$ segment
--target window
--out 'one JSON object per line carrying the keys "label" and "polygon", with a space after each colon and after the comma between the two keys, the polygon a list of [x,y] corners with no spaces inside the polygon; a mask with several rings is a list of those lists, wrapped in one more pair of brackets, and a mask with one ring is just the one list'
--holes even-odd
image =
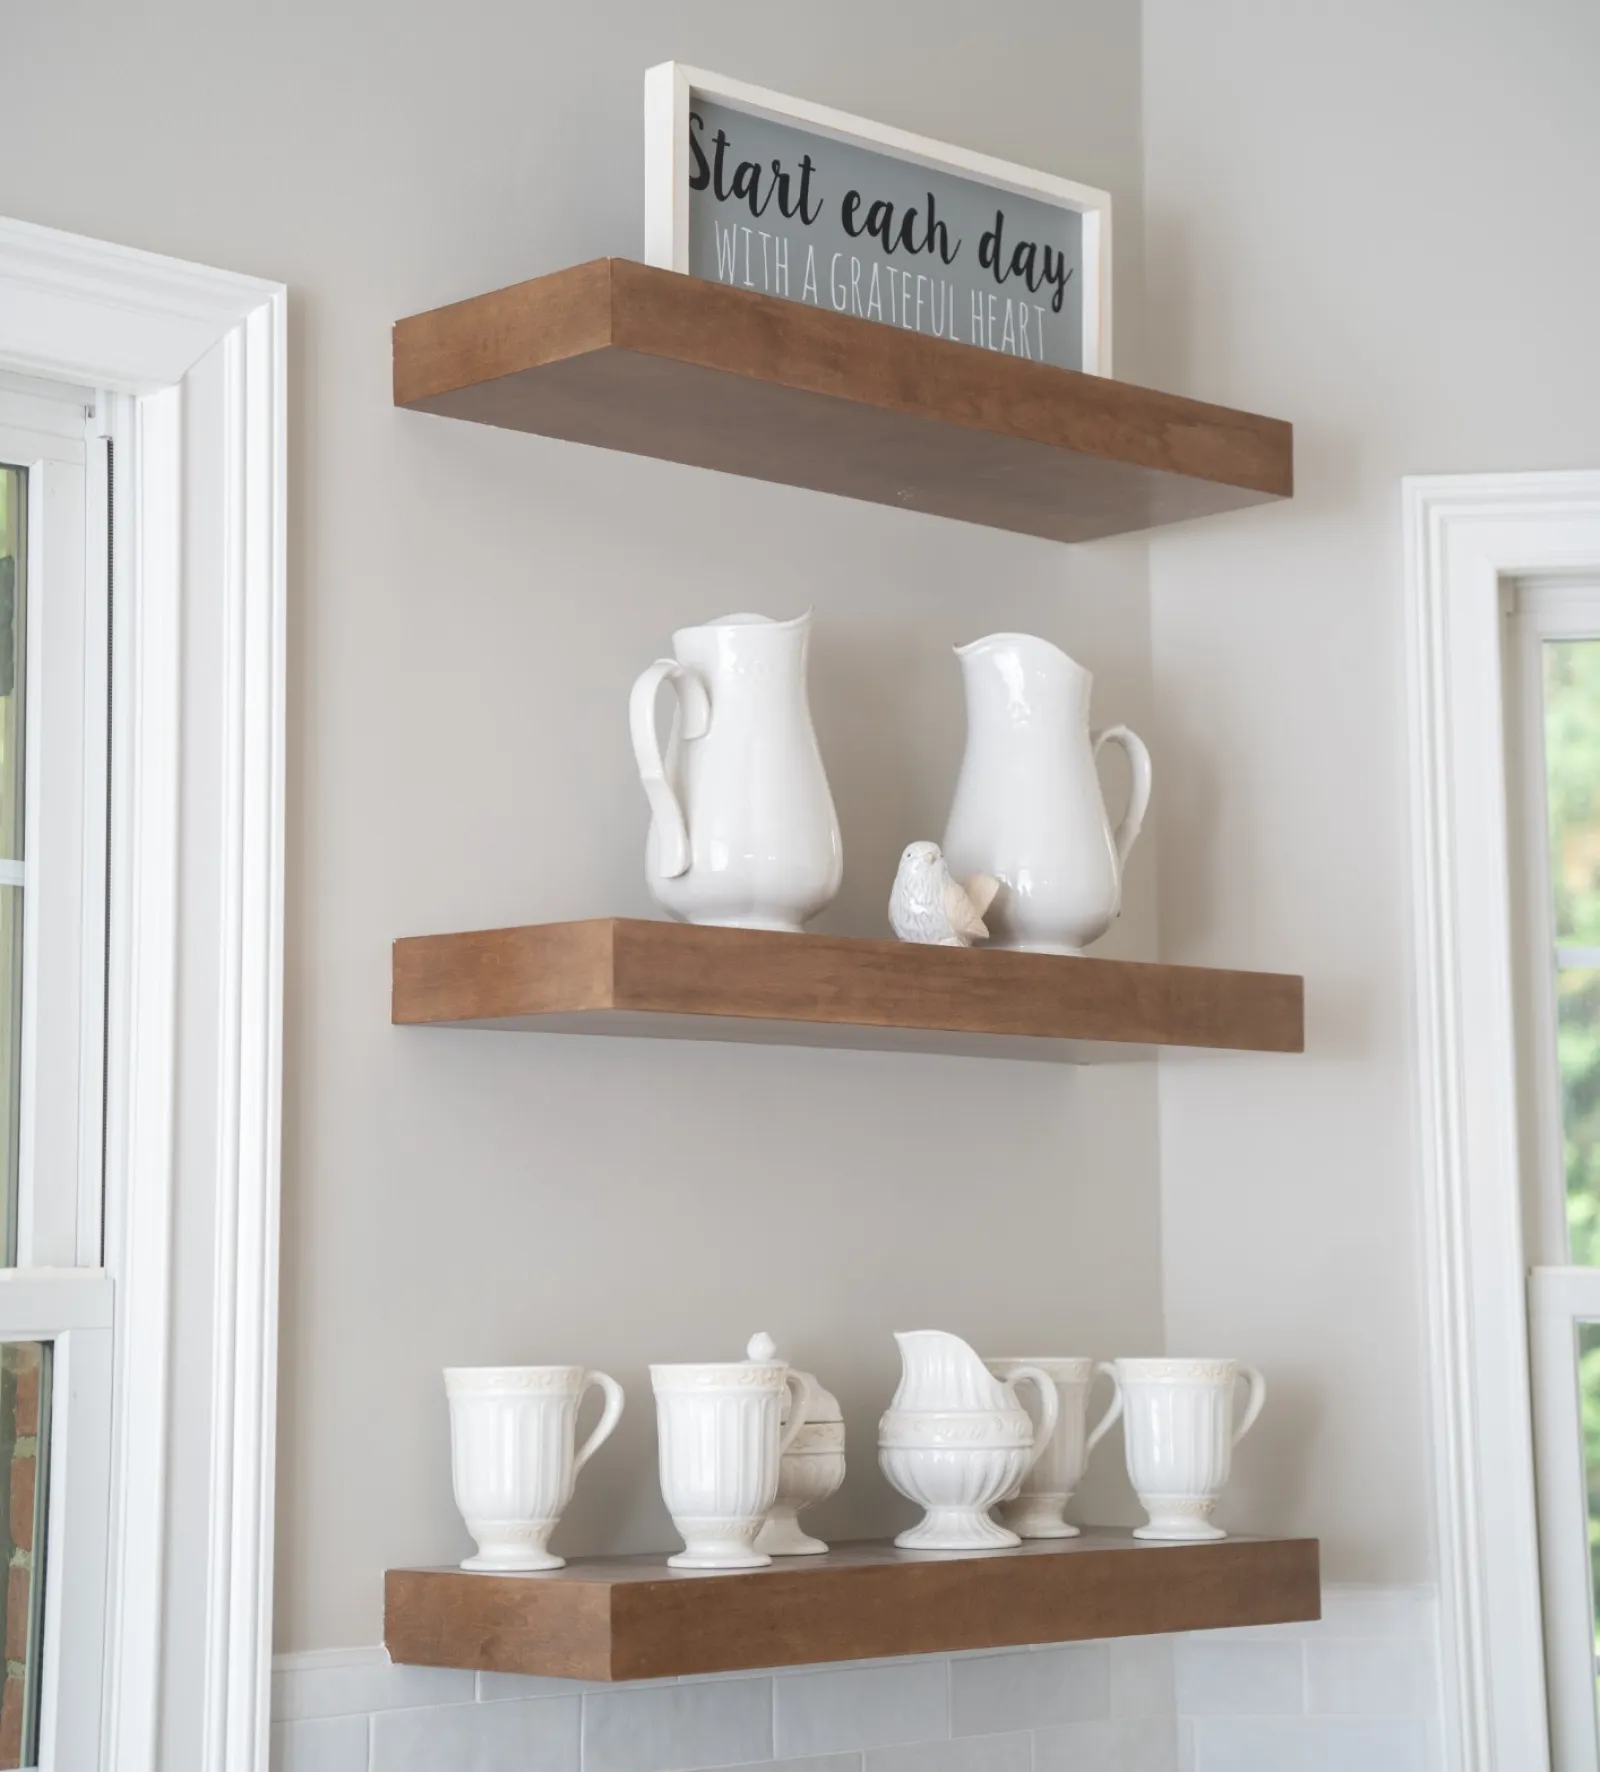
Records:
{"label": "window", "polygon": [[0,382],[0,1642],[0,1768],[93,1766],[98,1753],[111,1417],[112,1290],[102,1267],[108,676],[108,545],[106,449],[77,390]]}
{"label": "window", "polygon": [[1552,1750],[1560,1772],[1600,1769],[1600,1392],[1600,583],[1520,584],[1510,599],[1509,754],[1513,759],[1522,868],[1516,887],[1522,966],[1520,1055],[1527,1124],[1525,1230],[1531,1265],[1528,1299]]}

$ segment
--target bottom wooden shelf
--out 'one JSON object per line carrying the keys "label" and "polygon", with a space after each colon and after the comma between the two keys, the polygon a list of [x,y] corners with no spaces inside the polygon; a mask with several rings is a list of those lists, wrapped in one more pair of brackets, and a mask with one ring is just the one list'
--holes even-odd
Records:
{"label": "bottom wooden shelf", "polygon": [[842,1545],[822,1557],[781,1559],[765,1569],[733,1572],[675,1571],[658,1555],[574,1561],[563,1570],[521,1574],[468,1573],[455,1568],[390,1570],[386,1578],[385,1644],[395,1662],[513,1673],[613,1681],[1317,1619],[1321,1615],[1317,1540],[1236,1538],[1198,1545],[1145,1543],[1121,1532],[1089,1530],[1076,1539],[1030,1542],[1010,1551],[957,1554],[904,1552],[878,1540]]}

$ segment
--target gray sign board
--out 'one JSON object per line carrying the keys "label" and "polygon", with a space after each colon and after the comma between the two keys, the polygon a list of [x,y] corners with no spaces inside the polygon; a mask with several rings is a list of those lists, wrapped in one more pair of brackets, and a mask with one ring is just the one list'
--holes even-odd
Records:
{"label": "gray sign board", "polygon": [[1084,219],[1076,210],[727,106],[695,92],[689,106],[689,272],[695,276],[1059,367],[1083,369]]}

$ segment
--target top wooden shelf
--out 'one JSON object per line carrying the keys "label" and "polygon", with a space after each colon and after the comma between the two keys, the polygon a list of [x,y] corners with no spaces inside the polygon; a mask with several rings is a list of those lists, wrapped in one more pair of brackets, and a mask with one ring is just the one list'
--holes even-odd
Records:
{"label": "top wooden shelf", "polygon": [[1072,542],[1096,539],[1282,498],[1292,494],[1292,429],[1287,423],[1048,366],[620,259],[601,259],[398,322],[393,332],[396,405]]}

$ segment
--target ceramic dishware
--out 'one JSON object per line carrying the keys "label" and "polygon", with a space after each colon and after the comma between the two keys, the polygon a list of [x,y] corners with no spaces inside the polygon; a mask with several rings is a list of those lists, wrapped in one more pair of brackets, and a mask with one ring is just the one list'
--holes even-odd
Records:
{"label": "ceramic dishware", "polygon": [[[797,1513],[831,1496],[840,1487],[845,1474],[844,1425],[838,1400],[809,1373],[800,1373],[806,1397],[804,1424],[781,1456],[777,1495],[754,1545],[756,1550],[772,1556],[817,1555],[829,1549],[826,1543],[806,1533],[798,1524]],[[783,1420],[787,1426],[793,1404],[787,1395],[783,1401]]]}
{"label": "ceramic dishware", "polygon": [[[805,1381],[777,1356],[769,1337],[759,1334],[751,1338],[745,1361],[704,1364],[656,1364],[650,1370],[657,1403],[660,1477],[663,1498],[686,1548],[667,1560],[674,1567],[731,1569],[767,1566],[772,1557],[754,1546],[777,1496],[781,1457],[800,1434],[806,1419]],[[786,1390],[792,1400],[788,1424],[781,1423]]]}
{"label": "ceramic dishware", "polygon": [[[1091,674],[1057,647],[1035,636],[1002,632],[957,648],[967,695],[967,741],[942,847],[950,872],[958,881],[985,874],[1002,882],[984,917],[994,947],[1077,955],[1120,916],[1122,870],[1142,824],[1151,789],[1151,762],[1143,742],[1123,725],[1090,731]],[[1106,742],[1122,746],[1132,768],[1132,793],[1126,813],[1113,831],[1107,815],[1094,759]]]}
{"label": "ceramic dishware", "polygon": [[[1231,1360],[1163,1359],[1119,1359],[1101,1370],[1113,1371],[1122,1391],[1126,1458],[1130,1480],[1150,1520],[1133,1534],[1142,1539],[1189,1541],[1223,1539],[1226,1531],[1212,1523],[1212,1515],[1230,1474],[1232,1449],[1255,1424],[1265,1400],[1265,1381],[1257,1370]],[[1237,1379],[1248,1380],[1248,1397],[1242,1418],[1235,1422]]]}
{"label": "ceramic dishware", "polygon": [[[451,1420],[453,1485],[456,1502],[479,1551],[460,1565],[467,1570],[519,1571],[561,1568],[565,1560],[549,1552],[548,1541],[572,1495],[578,1473],[614,1429],[625,1405],[622,1389],[610,1375],[580,1366],[449,1368],[444,1373]],[[600,1388],[605,1400],[600,1419],[580,1448],[576,1444],[576,1423],[581,1398],[591,1386]]]}
{"label": "ceramic dishware", "polygon": [[[1076,1537],[1080,1529],[1064,1520],[1064,1508],[1084,1476],[1089,1455],[1122,1413],[1122,1396],[1114,1371],[1111,1375],[1113,1397],[1092,1431],[1088,1427],[1088,1407],[1098,1368],[1092,1357],[1041,1357],[1033,1359],[990,1359],[985,1364],[996,1377],[1009,1381],[1030,1370],[1042,1371],[1053,1384],[1058,1402],[1057,1426],[1031,1470],[1025,1474],[1017,1490],[998,1505],[1000,1519],[1023,1539]],[[1038,1427],[1037,1405],[1031,1388],[1021,1399]]]}
{"label": "ceramic dishware", "polygon": [[[1055,1387],[1046,1373],[1030,1365],[1019,1365],[1007,1381],[994,1376],[967,1342],[943,1331],[898,1332],[903,1368],[900,1384],[880,1424],[880,1465],[892,1486],[925,1509],[923,1521],[898,1535],[894,1543],[907,1549],[968,1550],[1008,1548],[1021,1542],[1016,1533],[994,1522],[987,1511],[1017,1486],[1051,1442],[1059,1407]],[[1013,1387],[1025,1380],[1037,1387],[1040,1408],[1037,1428]]]}
{"label": "ceramic dishware", "polygon": [[[674,657],[655,662],[635,681],[629,705],[634,756],[652,815],[646,853],[647,883],[667,912],[690,923],[797,932],[835,897],[843,877],[840,831],[808,708],[806,674],[811,618],[809,613],[783,623],[755,614],[734,614],[674,633]],[[655,707],[661,684],[671,684],[678,701],[665,751],[659,746]]]}

